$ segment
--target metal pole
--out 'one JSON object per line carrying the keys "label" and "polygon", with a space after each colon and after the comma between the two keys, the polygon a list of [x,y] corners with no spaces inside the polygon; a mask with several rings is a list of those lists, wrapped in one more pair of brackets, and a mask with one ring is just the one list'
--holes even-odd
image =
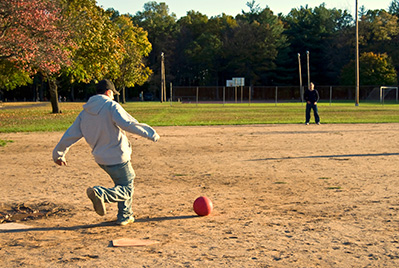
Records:
{"label": "metal pole", "polygon": [[302,84],[302,80],[301,65],[300,53],[298,53],[298,57],[299,73],[300,89],[301,100],[302,104],[304,100],[303,97],[304,94]]}
{"label": "metal pole", "polygon": [[309,59],[309,51],[306,51],[307,57],[307,68],[308,84],[308,90],[310,87],[310,74]]}
{"label": "metal pole", "polygon": [[277,101],[278,97],[277,96],[278,92],[278,88],[276,85],[275,92],[275,106],[277,106]]}
{"label": "metal pole", "polygon": [[332,86],[330,86],[330,105],[331,107],[332,99]]}
{"label": "metal pole", "polygon": [[384,105],[384,99],[385,95],[384,97],[384,92],[382,88],[382,105]]}
{"label": "metal pole", "polygon": [[359,78],[359,38],[358,19],[358,0],[356,0],[356,10],[355,14],[356,22],[356,81],[355,100],[355,106],[359,106],[359,83],[360,85]]}

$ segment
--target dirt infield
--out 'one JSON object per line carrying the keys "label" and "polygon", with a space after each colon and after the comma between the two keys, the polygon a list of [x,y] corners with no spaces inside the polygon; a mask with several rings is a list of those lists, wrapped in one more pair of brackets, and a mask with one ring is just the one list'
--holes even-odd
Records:
{"label": "dirt infield", "polygon": [[[0,148],[0,215],[3,219],[0,227],[5,227],[15,214],[27,211],[31,214],[26,221],[19,219],[16,223],[26,225],[0,231],[0,267],[399,267],[399,134],[399,124],[309,125],[293,125],[220,126],[202,127],[156,127],[162,139],[156,143],[129,134],[134,150],[132,162],[136,172],[134,207],[136,222],[125,227],[115,226],[116,204],[107,204],[108,213],[103,217],[96,215],[85,193],[87,187],[97,185],[111,186],[111,181],[93,160],[88,146],[83,140],[74,145],[67,156],[68,167],[58,167],[51,161],[51,152],[63,133],[20,133],[0,134],[0,139],[15,141]],[[199,217],[194,214],[191,203],[202,194],[213,200],[214,210],[211,216]],[[111,241],[120,238],[152,240],[160,243],[141,247],[113,247]]]}

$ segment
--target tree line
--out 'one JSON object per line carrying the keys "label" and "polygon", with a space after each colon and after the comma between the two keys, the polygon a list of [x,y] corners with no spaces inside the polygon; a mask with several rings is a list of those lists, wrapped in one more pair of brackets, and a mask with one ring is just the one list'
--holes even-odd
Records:
{"label": "tree line", "polygon": [[[299,63],[304,71],[307,67],[306,56],[308,51],[311,80],[318,85],[355,85],[355,20],[347,10],[325,8],[324,4],[314,8],[303,6],[291,10],[287,15],[276,14],[268,7],[262,8],[254,1],[246,3],[245,10],[235,16],[223,14],[211,17],[195,11],[188,11],[186,15],[178,19],[165,3],[152,1],[145,3],[143,10],[133,14],[121,14],[115,9],[104,10],[96,5],[96,0],[3,0],[0,5],[0,89],[4,91],[30,84],[39,88],[44,82],[48,86],[52,101],[59,91],[73,100],[75,95],[85,96],[93,92],[93,82],[106,78],[111,79],[123,94],[126,89],[153,93],[159,97],[161,78],[161,54],[163,53],[167,85],[172,82],[174,86],[223,86],[234,77],[244,77],[246,85],[280,86],[287,85],[299,85]],[[399,53],[396,48],[399,41],[399,0],[393,0],[388,9],[370,10],[361,7],[359,13],[360,85],[396,85],[399,68]]]}
{"label": "tree line", "polygon": [[0,5],[0,90],[11,90],[31,84],[35,85],[35,94],[44,94],[43,89],[47,84],[49,95],[52,105],[53,113],[59,113],[58,96],[59,89],[69,91],[69,97],[74,99],[75,87],[88,86],[84,88],[88,95],[94,90],[93,82],[107,78],[112,80],[123,93],[125,88],[145,83],[153,72],[144,63],[145,57],[149,55],[152,46],[147,37],[147,32],[134,24],[128,16],[114,16],[96,5],[96,0],[1,0]]}

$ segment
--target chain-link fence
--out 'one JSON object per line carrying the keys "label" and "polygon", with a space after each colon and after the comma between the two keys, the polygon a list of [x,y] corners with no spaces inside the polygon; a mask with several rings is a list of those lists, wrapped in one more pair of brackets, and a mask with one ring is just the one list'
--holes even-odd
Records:
{"label": "chain-link fence", "polygon": [[[255,86],[251,87],[247,86],[239,87],[188,87],[180,86],[172,88],[172,101],[189,102],[193,103],[204,102],[240,103],[279,102],[302,102],[301,91],[299,86]],[[321,101],[326,102],[353,100],[355,99],[355,86],[317,86]],[[359,89],[359,99],[365,101],[380,101],[380,86],[361,86]],[[385,91],[384,96],[385,101],[397,101],[397,91],[393,90],[389,91]]]}

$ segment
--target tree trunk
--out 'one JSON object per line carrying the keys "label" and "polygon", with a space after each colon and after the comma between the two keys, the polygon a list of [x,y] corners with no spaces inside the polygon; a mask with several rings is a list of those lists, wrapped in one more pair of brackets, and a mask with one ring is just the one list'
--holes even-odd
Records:
{"label": "tree trunk", "polygon": [[70,93],[71,101],[74,102],[75,100],[74,87],[74,83],[72,83],[71,86],[71,95]]}
{"label": "tree trunk", "polygon": [[34,88],[34,100],[35,102],[39,102],[39,86],[36,82],[33,86]]}
{"label": "tree trunk", "polygon": [[125,85],[124,87],[123,85],[122,90],[122,103],[125,104],[126,102]]}
{"label": "tree trunk", "polygon": [[51,106],[52,104],[52,113],[61,113],[60,109],[59,108],[58,97],[58,93],[57,88],[56,79],[52,77],[48,78],[49,87]]}
{"label": "tree trunk", "polygon": [[41,82],[41,83],[39,87],[39,99],[40,101],[44,101],[45,99],[44,92],[46,85],[44,82],[44,80],[42,77]]}

